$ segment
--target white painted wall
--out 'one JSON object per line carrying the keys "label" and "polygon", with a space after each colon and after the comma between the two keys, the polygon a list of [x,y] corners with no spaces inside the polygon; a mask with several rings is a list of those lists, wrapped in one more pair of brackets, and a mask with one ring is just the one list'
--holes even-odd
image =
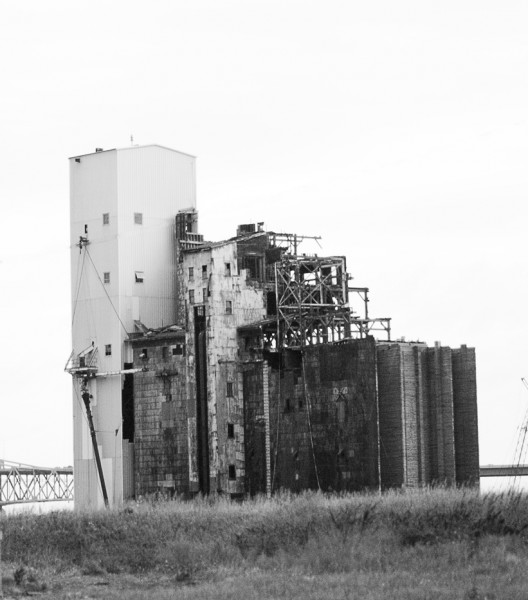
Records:
{"label": "white painted wall", "polygon": [[[99,351],[99,372],[121,370],[126,360],[124,342],[127,332],[134,331],[134,320],[139,319],[151,328],[173,323],[175,319],[175,293],[176,269],[174,251],[174,220],[179,209],[196,208],[195,157],[160,146],[152,145],[105,151],[70,159],[70,223],[72,302],[74,317],[72,328],[73,352],[77,354],[94,342]],[[115,376],[91,381],[92,408],[111,505],[122,503],[122,453],[121,376]],[[94,482],[93,453],[78,384],[74,383],[73,403],[74,421],[74,459],[76,494],[76,507],[101,505],[102,498],[99,485]],[[88,256],[76,246],[80,236],[85,236],[85,223],[88,227]],[[144,283],[135,283],[135,271],[144,272]],[[134,222],[134,213],[142,213],[143,221],[140,226]],[[105,271],[110,273],[110,284],[102,283]],[[107,343],[112,346],[112,356],[104,356]],[[109,224],[103,224],[103,213],[109,213]]]}

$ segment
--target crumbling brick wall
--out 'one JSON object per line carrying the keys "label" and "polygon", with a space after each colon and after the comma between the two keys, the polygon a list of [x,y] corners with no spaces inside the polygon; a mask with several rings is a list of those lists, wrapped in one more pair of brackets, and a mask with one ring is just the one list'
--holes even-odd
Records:
{"label": "crumbling brick wall", "polygon": [[[134,436],[136,496],[155,493],[174,494],[189,494],[189,473],[186,387],[184,346],[183,339],[151,340],[144,338],[134,344],[134,365],[143,365],[149,370],[134,374],[134,381],[135,437]],[[147,350],[147,358],[139,357]]]}

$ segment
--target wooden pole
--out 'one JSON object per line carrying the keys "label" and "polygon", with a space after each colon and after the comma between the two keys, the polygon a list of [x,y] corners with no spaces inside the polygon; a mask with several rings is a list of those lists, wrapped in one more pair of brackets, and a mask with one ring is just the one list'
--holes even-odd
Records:
{"label": "wooden pole", "polygon": [[105,482],[96,436],[90,405],[90,395],[86,387],[82,391],[82,398],[84,402],[91,436],[94,454],[96,461],[96,465],[100,481],[105,507],[109,508],[109,502]]}

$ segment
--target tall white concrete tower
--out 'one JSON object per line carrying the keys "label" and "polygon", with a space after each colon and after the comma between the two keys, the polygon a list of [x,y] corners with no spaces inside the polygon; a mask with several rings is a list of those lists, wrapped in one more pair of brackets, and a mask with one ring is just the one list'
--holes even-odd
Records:
{"label": "tall white concrete tower", "polygon": [[131,484],[126,474],[130,472],[129,455],[133,447],[123,436],[122,390],[124,377],[119,372],[126,369],[131,361],[125,342],[138,320],[152,329],[175,323],[175,299],[176,277],[174,237],[175,217],[178,211],[196,207],[195,157],[158,145],[146,145],[104,151],[99,149],[94,153],[70,158],[70,198],[72,314],[72,332],[73,350],[69,365],[75,373],[73,384],[75,507],[100,507],[103,503],[102,487],[97,469],[87,413],[81,394],[88,395],[109,505],[119,505]]}

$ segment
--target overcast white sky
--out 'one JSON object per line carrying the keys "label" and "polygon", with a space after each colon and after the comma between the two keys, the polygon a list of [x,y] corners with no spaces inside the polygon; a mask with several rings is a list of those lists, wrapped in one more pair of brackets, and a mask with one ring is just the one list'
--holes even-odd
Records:
{"label": "overcast white sky", "polygon": [[528,175],[528,4],[523,0],[390,1],[237,0],[103,1],[51,1],[3,2],[0,8],[0,121],[1,125],[0,314],[3,322],[0,349],[0,458],[49,466],[72,463],[71,383],[63,368],[70,351],[68,156],[131,144],[159,143],[198,156],[198,204],[202,231],[209,240],[232,236],[239,222],[264,221],[270,229],[323,236],[321,254],[345,254],[356,285],[371,287],[371,316],[392,316],[394,337],[477,347],[481,464],[511,462],[528,399],[520,377],[528,377],[528,284],[526,254]]}

